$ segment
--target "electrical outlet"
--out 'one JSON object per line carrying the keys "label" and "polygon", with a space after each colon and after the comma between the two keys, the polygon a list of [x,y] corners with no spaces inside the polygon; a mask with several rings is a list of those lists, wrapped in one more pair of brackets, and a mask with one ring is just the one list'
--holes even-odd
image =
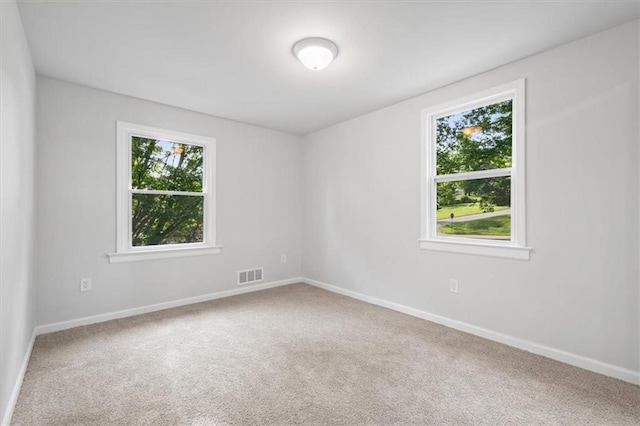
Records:
{"label": "electrical outlet", "polygon": [[284,254],[282,254],[280,260],[281,258],[281,263],[286,263],[287,261],[287,256]]}
{"label": "electrical outlet", "polygon": [[457,279],[452,279],[454,278],[450,279],[450,292],[455,293],[459,293],[459,284]]}
{"label": "electrical outlet", "polygon": [[91,278],[82,278],[80,281],[80,292],[92,291],[92,283]]}

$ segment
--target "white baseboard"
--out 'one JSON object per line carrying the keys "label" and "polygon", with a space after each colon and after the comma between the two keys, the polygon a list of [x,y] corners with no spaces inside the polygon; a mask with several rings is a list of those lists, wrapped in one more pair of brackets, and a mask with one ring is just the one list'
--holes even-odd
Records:
{"label": "white baseboard", "polygon": [[494,331],[424,311],[349,290],[308,278],[302,278],[303,282],[323,289],[406,314],[423,319],[494,341],[571,365],[638,385],[640,385],[640,372],[628,369],[557,349],[532,342]]}
{"label": "white baseboard", "polygon": [[8,403],[5,413],[0,424],[3,426],[9,426],[17,401],[30,358],[34,344],[36,334],[34,329],[30,342],[26,351],[11,394]]}
{"label": "white baseboard", "polygon": [[244,286],[240,288],[213,293],[182,299],[150,305],[118,311],[87,317],[49,324],[36,326],[35,331],[36,335],[39,335],[102,322],[168,309],[193,304],[232,296],[277,287],[303,282],[302,278],[298,277],[290,279],[249,286]]}

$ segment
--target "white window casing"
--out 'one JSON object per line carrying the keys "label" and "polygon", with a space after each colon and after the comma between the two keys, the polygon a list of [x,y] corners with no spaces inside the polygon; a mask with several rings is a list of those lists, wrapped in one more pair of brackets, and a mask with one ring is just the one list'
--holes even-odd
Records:
{"label": "white window casing", "polygon": [[[531,249],[526,246],[525,141],[525,80],[521,79],[485,91],[422,110],[421,165],[421,229],[419,244],[422,249],[468,254],[482,255],[529,260]],[[438,175],[436,164],[436,120],[444,117],[500,102],[512,99],[512,167],[496,169]],[[436,185],[440,182],[458,181],[494,177],[511,177],[511,240],[497,240],[466,238],[462,236],[445,236],[437,235],[437,222]]]}
{"label": "white window casing", "polygon": [[[216,142],[214,138],[156,128],[147,126],[117,121],[117,176],[116,183],[117,187],[116,212],[116,252],[108,254],[109,262],[113,263],[210,254],[215,254],[221,252],[221,247],[216,245],[216,197],[215,184]],[[152,139],[184,143],[203,147],[203,173],[202,192],[195,193],[176,191],[152,190],[147,189],[141,190],[132,188],[131,174],[132,154],[131,140],[133,136]],[[202,196],[204,208],[203,227],[203,241],[196,243],[172,244],[141,246],[133,247],[132,242],[132,195],[135,193],[171,195]]]}

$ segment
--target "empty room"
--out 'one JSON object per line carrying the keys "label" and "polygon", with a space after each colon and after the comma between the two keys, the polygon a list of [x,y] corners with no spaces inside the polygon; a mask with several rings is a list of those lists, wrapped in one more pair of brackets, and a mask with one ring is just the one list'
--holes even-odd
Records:
{"label": "empty room", "polygon": [[131,0],[0,0],[0,426],[53,425],[640,425],[640,3],[636,0],[285,1]]}

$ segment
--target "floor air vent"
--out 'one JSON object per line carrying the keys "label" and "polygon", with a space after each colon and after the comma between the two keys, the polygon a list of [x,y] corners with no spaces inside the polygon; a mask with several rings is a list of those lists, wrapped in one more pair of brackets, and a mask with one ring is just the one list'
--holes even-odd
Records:
{"label": "floor air vent", "polygon": [[259,268],[257,269],[252,269],[248,270],[238,271],[238,285],[243,285],[258,282],[263,280],[263,268]]}

